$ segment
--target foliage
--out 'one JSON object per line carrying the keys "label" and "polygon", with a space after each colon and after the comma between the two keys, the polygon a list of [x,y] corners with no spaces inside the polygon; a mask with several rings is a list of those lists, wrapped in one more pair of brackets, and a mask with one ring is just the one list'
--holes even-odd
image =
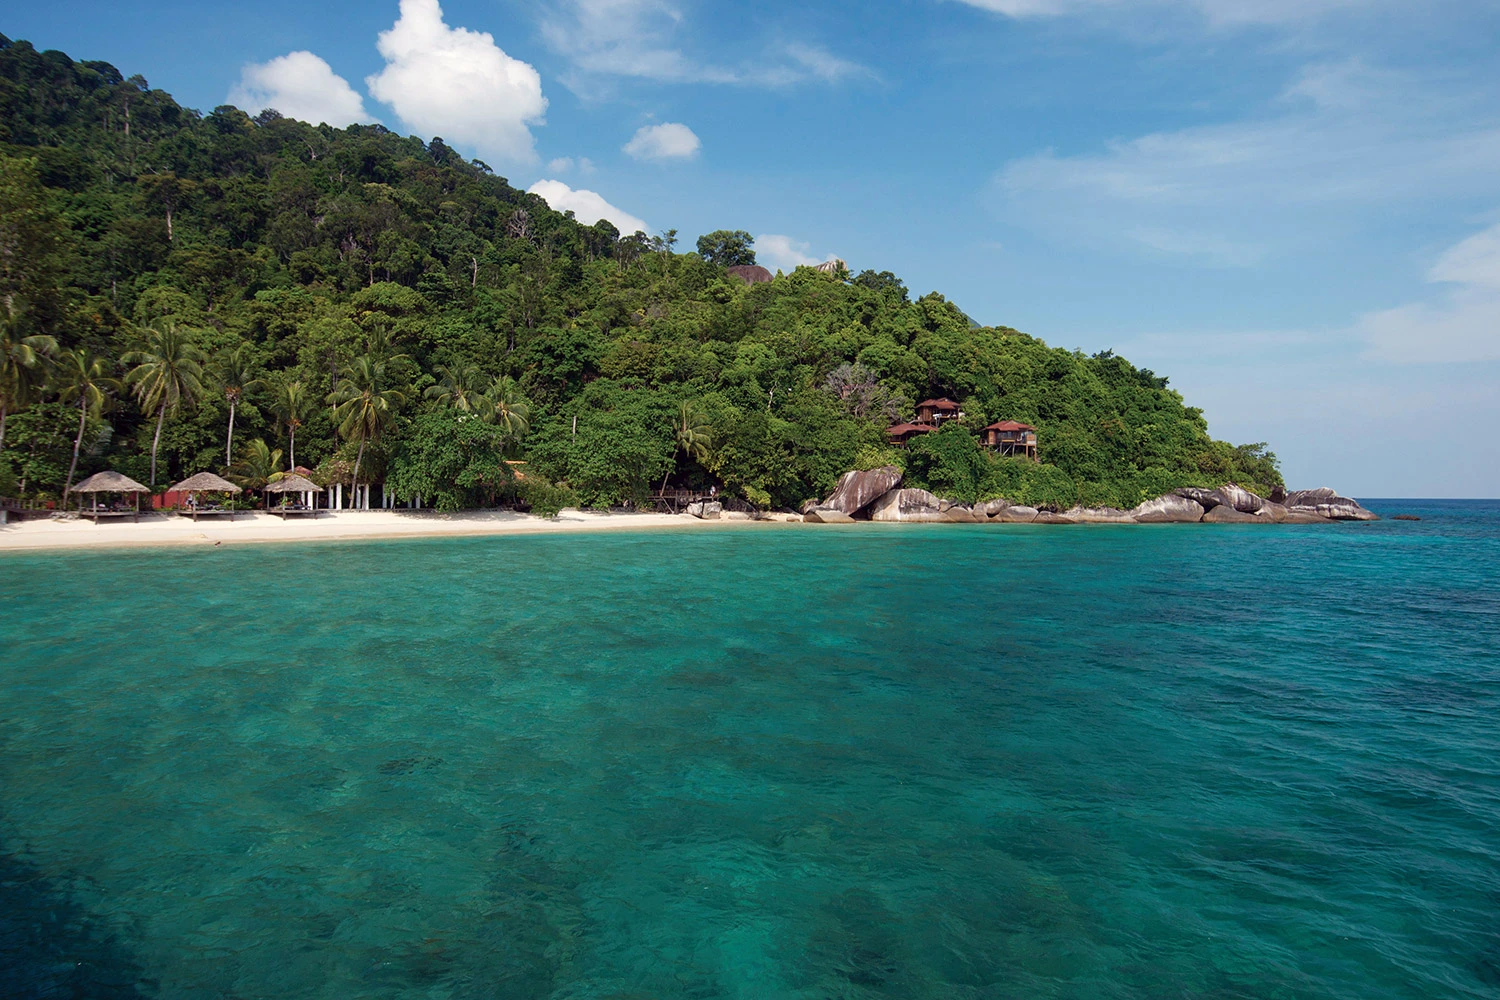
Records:
{"label": "foliage", "polygon": [[[368,124],[339,129],[221,107],[199,114],[104,62],[80,62],[0,37],[0,307],[9,324],[0,333],[0,458],[32,493],[61,493],[80,416],[45,381],[53,354],[89,349],[132,391],[101,419],[94,446],[80,450],[79,474],[110,467],[156,482],[158,457],[173,477],[221,466],[240,434],[346,483],[355,477],[459,507],[510,498],[500,455],[526,458],[540,509],[557,493],[594,507],[644,501],[663,480],[720,488],[764,506],[792,506],[830,491],[843,470],[904,461],[913,481],[969,498],[997,494],[1064,507],[1079,500],[1130,506],[1148,492],[1234,480],[1264,493],[1282,481],[1264,445],[1234,446],[1210,438],[1204,419],[1157,375],[1114,355],[1062,351],[1008,327],[980,327],[936,292],[915,298],[891,271],[827,274],[806,267],[753,287],[725,275],[725,266],[754,262],[753,239],[740,229],[706,233],[693,253],[675,253],[676,232],[621,237],[607,222],[587,227],[446,147]],[[910,415],[907,401],[945,395],[962,401],[967,420],[897,453],[885,441],[885,422]],[[998,459],[979,448],[974,434],[998,418],[1036,425],[1042,465]],[[684,404],[696,429],[684,443]]]}
{"label": "foliage", "polygon": [[427,411],[415,418],[394,456],[386,486],[401,502],[421,495],[425,504],[446,511],[493,506],[502,494],[514,491],[512,471],[502,458],[508,435],[502,428],[475,415],[450,408]]}
{"label": "foliage", "polygon": [[531,514],[546,517],[552,517],[562,510],[579,506],[579,499],[576,493],[567,487],[554,485],[534,476],[528,476],[516,484],[517,499],[527,506]]}

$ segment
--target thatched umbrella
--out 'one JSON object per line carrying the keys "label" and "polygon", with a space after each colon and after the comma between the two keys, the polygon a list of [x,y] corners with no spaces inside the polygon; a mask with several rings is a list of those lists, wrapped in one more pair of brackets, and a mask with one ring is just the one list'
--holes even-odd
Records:
{"label": "thatched umbrella", "polygon": [[141,493],[150,493],[149,488],[120,473],[111,470],[94,474],[72,488],[72,492],[93,494],[93,515],[97,525],[98,513],[97,494],[102,493],[129,493],[134,495],[134,520],[138,521],[139,509],[139,497]]}
{"label": "thatched umbrella", "polygon": [[320,487],[303,476],[295,474],[287,474],[282,478],[267,484],[263,489],[264,494],[279,493],[283,494],[292,493],[312,494],[318,491]]}
{"label": "thatched umbrella", "polygon": [[[217,492],[238,493],[242,492],[240,487],[212,473],[205,472],[194,475],[172,487],[170,491],[194,494],[205,492]],[[198,512],[195,505],[193,513],[194,520],[197,520]],[[230,511],[230,519],[233,520],[233,511]]]}

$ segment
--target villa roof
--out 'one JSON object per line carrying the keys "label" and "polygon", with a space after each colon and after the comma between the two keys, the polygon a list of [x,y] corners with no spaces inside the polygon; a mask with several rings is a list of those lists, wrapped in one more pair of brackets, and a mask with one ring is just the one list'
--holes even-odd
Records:
{"label": "villa roof", "polygon": [[308,479],[300,475],[291,474],[268,484],[263,488],[265,492],[283,493],[288,492],[318,492],[321,488]]}
{"label": "villa roof", "polygon": [[959,409],[959,404],[945,397],[940,399],[929,399],[917,404],[918,408],[929,407],[937,409]]}
{"label": "villa roof", "polygon": [[198,492],[203,491],[241,493],[240,487],[212,473],[204,472],[190,477],[170,488],[175,492]]}
{"label": "villa roof", "polygon": [[886,433],[891,436],[912,433],[930,433],[935,429],[930,425],[925,425],[903,422],[888,427]]}
{"label": "villa roof", "polygon": [[151,493],[149,488],[115,471],[104,471],[89,477],[72,488],[72,492],[79,493],[113,492],[130,493]]}
{"label": "villa roof", "polygon": [[1036,430],[1030,425],[1008,420],[994,423],[984,428],[987,430],[1010,431],[1027,430]]}

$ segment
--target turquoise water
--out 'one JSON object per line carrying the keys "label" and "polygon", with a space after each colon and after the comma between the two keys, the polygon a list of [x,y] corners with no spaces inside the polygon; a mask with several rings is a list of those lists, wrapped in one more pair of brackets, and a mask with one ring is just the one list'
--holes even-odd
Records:
{"label": "turquoise water", "polygon": [[1425,520],[1325,527],[887,526],[264,546],[0,556],[0,996],[222,998],[1422,998],[1500,996],[1500,503],[1406,501],[1372,505]]}

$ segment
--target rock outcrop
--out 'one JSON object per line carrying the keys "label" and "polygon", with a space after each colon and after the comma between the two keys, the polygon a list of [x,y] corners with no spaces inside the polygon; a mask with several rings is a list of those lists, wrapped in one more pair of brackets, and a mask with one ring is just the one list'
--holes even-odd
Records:
{"label": "rock outcrop", "polygon": [[1264,524],[1272,522],[1255,514],[1243,512],[1227,504],[1220,504],[1208,510],[1201,519],[1206,523],[1251,523]]}
{"label": "rock outcrop", "polygon": [[1088,507],[1076,506],[1065,511],[1063,515],[1078,523],[1137,523],[1135,518],[1129,512],[1110,507]]}
{"label": "rock outcrop", "polygon": [[976,516],[982,516],[988,518],[994,518],[1002,512],[1013,506],[1012,502],[1003,498],[997,498],[974,504],[972,509]]}
{"label": "rock outcrop", "polygon": [[990,519],[1002,523],[1031,523],[1036,520],[1039,512],[1036,508],[1024,505],[1011,505],[1001,510]]}
{"label": "rock outcrop", "polygon": [[1324,487],[1288,493],[1285,505],[1291,513],[1313,514],[1335,520],[1378,520],[1379,516],[1365,509],[1355,500],[1340,496],[1331,488]]}
{"label": "rock outcrop", "polygon": [[936,522],[945,520],[938,497],[926,490],[906,488],[893,489],[876,499],[868,508],[871,519],[875,521],[918,522]]}
{"label": "rock outcrop", "polygon": [[978,515],[969,507],[956,503],[941,510],[944,520],[953,523],[972,523],[988,521],[983,515]]}
{"label": "rock outcrop", "polygon": [[899,485],[903,473],[895,466],[885,466],[872,470],[847,472],[841,476],[834,491],[828,498],[816,506],[820,509],[836,510],[853,516]]}
{"label": "rock outcrop", "polygon": [[840,511],[831,509],[815,508],[804,514],[803,520],[810,523],[837,524],[851,524],[855,521],[851,516]]}
{"label": "rock outcrop", "polygon": [[1067,515],[1045,511],[1039,511],[1032,523],[1041,524],[1074,524],[1078,523],[1075,519]]}
{"label": "rock outcrop", "polygon": [[1202,520],[1205,513],[1205,507],[1195,500],[1174,494],[1168,494],[1161,497],[1143,502],[1128,513],[1139,523],[1194,523]]}
{"label": "rock outcrop", "polygon": [[1267,501],[1234,483],[1229,483],[1215,490],[1187,487],[1174,490],[1172,495],[1192,500],[1204,507],[1206,511],[1219,506],[1226,506],[1243,513],[1257,513]]}
{"label": "rock outcrop", "polygon": [[719,519],[722,513],[722,504],[717,501],[697,501],[687,505],[686,513],[701,519]]}

